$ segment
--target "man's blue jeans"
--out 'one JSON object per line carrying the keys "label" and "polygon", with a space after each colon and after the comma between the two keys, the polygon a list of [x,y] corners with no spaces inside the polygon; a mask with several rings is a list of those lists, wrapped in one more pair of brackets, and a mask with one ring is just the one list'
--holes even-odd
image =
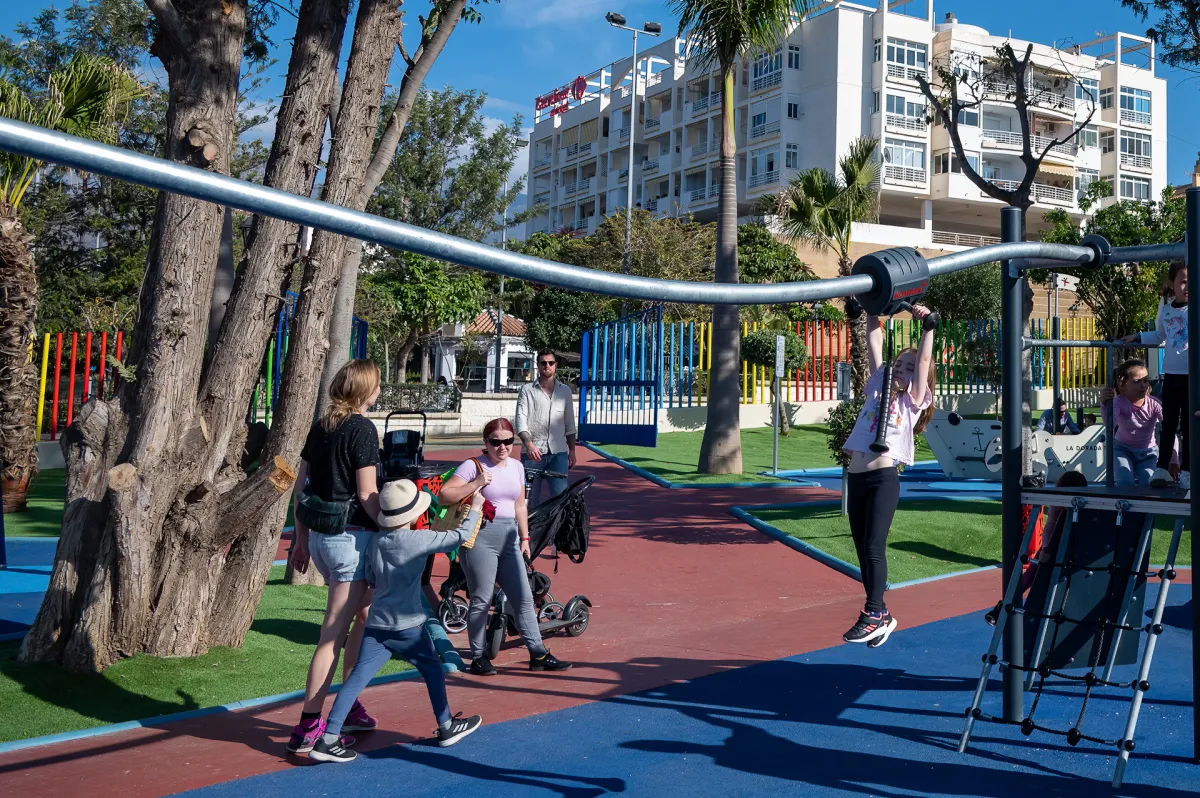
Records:
{"label": "man's blue jeans", "polygon": [[[528,506],[532,509],[544,501],[548,501],[566,491],[568,484],[567,477],[546,477],[542,478],[534,477],[528,498]],[[523,451],[522,456],[522,463],[528,472],[546,471],[561,474],[566,474],[568,470],[568,452],[563,452],[551,454],[543,454],[541,461],[534,461]]]}

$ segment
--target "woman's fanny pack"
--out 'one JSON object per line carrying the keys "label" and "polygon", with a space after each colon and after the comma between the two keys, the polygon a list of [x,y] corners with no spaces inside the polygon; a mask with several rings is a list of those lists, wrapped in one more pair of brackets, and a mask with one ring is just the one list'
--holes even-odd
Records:
{"label": "woman's fanny pack", "polygon": [[351,500],[339,501],[326,501],[314,495],[309,488],[305,488],[295,509],[296,519],[313,531],[322,534],[340,534],[345,530],[351,506]]}

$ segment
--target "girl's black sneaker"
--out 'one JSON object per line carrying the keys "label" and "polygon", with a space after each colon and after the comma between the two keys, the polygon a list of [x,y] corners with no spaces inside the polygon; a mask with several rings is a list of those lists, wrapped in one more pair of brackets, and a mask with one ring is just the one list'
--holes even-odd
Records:
{"label": "girl's black sneaker", "polygon": [[843,640],[852,643],[867,643],[879,637],[888,635],[895,624],[894,618],[886,611],[880,615],[861,613],[855,625],[843,635]]}
{"label": "girl's black sneaker", "polygon": [[547,651],[545,654],[540,657],[531,656],[530,661],[530,670],[535,671],[564,671],[570,669],[574,663],[559,660]]}
{"label": "girl's black sneaker", "polygon": [[309,758],[317,761],[326,762],[347,763],[352,761],[357,757],[356,753],[344,747],[340,740],[331,744],[325,743],[323,738],[316,741],[312,749],[308,754]]}
{"label": "girl's black sneaker", "polygon": [[875,648],[881,646],[886,643],[892,632],[898,627],[898,623],[894,617],[890,612],[885,611],[883,620],[884,626],[884,632],[867,643],[868,648]]}
{"label": "girl's black sneaker", "polygon": [[485,657],[480,657],[472,661],[469,667],[469,672],[474,675],[485,676],[491,676],[496,675],[497,671],[490,661]]}
{"label": "girl's black sneaker", "polygon": [[482,724],[482,718],[478,715],[462,718],[462,713],[458,713],[452,718],[449,728],[439,728],[436,732],[439,747],[448,747],[474,732]]}

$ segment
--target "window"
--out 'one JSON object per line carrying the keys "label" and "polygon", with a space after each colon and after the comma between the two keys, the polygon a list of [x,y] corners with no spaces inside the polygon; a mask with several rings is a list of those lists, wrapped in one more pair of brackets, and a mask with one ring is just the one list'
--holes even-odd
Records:
{"label": "window", "polygon": [[1151,182],[1149,178],[1134,177],[1122,174],[1120,177],[1120,198],[1124,200],[1149,201],[1151,193]]}
{"label": "window", "polygon": [[872,113],[878,113],[880,110],[880,92],[877,90],[872,92]]}
{"label": "window", "polygon": [[759,127],[766,124],[767,113],[764,111],[753,114],[751,121],[751,127],[754,128]]}
{"label": "window", "polygon": [[1151,139],[1150,135],[1133,132],[1122,131],[1120,138],[1120,152],[1124,154],[1149,158],[1151,157]]}
{"label": "window", "polygon": [[1119,102],[1121,121],[1130,121],[1141,124],[1151,124],[1151,93],[1146,90],[1121,87]]}
{"label": "window", "polygon": [[1082,198],[1091,184],[1099,179],[1099,171],[1091,169],[1076,167],[1075,186],[1078,196]]}
{"label": "window", "polygon": [[800,115],[799,108],[799,102],[797,98],[789,97],[787,104],[787,118],[792,119],[798,119]]}
{"label": "window", "polygon": [[975,127],[979,127],[979,113],[978,109],[970,108],[962,108],[959,112],[957,121],[959,125]]}
{"label": "window", "polygon": [[1098,128],[1094,125],[1086,125],[1079,133],[1077,137],[1081,149],[1097,148],[1099,145],[1099,133]]}
{"label": "window", "polygon": [[774,73],[780,70],[782,66],[782,48],[776,48],[775,52],[761,53],[755,60],[753,64],[753,78],[757,78]]}
{"label": "window", "polygon": [[879,62],[881,59],[881,40],[877,38],[878,39],[874,39],[873,62]]}
{"label": "window", "polygon": [[798,144],[786,144],[785,155],[785,167],[789,169],[798,169]]}
{"label": "window", "polygon": [[1115,135],[1113,131],[1105,131],[1100,134],[1100,142],[1102,153],[1106,154],[1115,150]]}
{"label": "window", "polygon": [[888,36],[887,45],[887,63],[911,67],[924,72],[927,67],[927,44],[912,42]]}
{"label": "window", "polygon": [[1113,98],[1114,92],[1112,87],[1109,87],[1100,89],[1100,105],[1101,109],[1111,109],[1113,106]]}
{"label": "window", "polygon": [[[949,172],[958,173],[962,173],[962,163],[954,153],[950,151],[946,151],[933,156],[933,166],[935,174],[943,174]],[[968,164],[974,171],[978,172],[978,155],[967,154],[967,160]]]}
{"label": "window", "polygon": [[751,154],[750,161],[750,170],[751,177],[757,176],[763,174],[768,174],[776,171],[777,151],[759,151]]}
{"label": "window", "polygon": [[788,67],[791,69],[800,69],[800,47],[796,45],[788,45]]}
{"label": "window", "polygon": [[887,138],[884,145],[883,159],[886,164],[917,169],[925,169],[925,145],[922,143],[892,138]]}
{"label": "window", "polygon": [[1095,79],[1085,78],[1080,78],[1075,88],[1075,94],[1076,100],[1082,101],[1087,100],[1094,104],[1097,100],[1100,92],[1099,87],[1099,81]]}
{"label": "window", "polygon": [[888,94],[886,99],[887,113],[901,116],[905,116],[913,118],[924,118],[925,114],[925,108],[924,103],[914,102],[902,96]]}

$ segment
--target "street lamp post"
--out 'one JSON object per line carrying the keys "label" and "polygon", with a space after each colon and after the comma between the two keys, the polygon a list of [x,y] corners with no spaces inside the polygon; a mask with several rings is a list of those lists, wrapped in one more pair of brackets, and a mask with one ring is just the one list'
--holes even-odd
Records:
{"label": "street lamp post", "polygon": [[[626,242],[623,260],[623,270],[627,275],[631,270],[631,251],[633,188],[633,166],[637,116],[638,84],[637,59],[637,38],[640,30],[626,26],[626,19],[623,15],[610,11],[605,18],[613,27],[629,31],[633,33],[632,58],[630,71],[631,79],[631,102],[629,120],[630,127],[627,172],[626,237]],[[662,29],[660,23],[646,22],[640,32],[656,37],[661,34]]]}
{"label": "street lamp post", "polygon": [[[504,278],[502,274],[500,278],[499,296],[497,302],[496,328],[495,335],[495,364],[494,391],[498,394],[501,390],[502,327],[502,318],[503,314],[502,305],[504,290]],[[506,250],[507,216],[507,200],[508,181],[506,176],[503,185],[503,192],[502,197],[506,200],[502,213],[503,226],[501,232],[501,248]],[[528,146],[529,141],[525,139],[517,139],[515,143],[516,151],[519,153]]]}

